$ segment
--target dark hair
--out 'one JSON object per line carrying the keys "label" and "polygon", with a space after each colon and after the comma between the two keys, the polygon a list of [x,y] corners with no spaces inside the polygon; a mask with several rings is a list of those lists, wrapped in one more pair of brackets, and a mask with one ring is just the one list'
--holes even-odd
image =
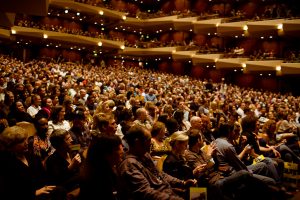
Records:
{"label": "dark hair", "polygon": [[189,148],[193,147],[196,143],[197,145],[198,140],[202,138],[199,132],[199,130],[195,129],[193,129],[188,132],[189,140],[188,139]]}
{"label": "dark hair", "polygon": [[52,109],[50,120],[51,118],[54,124],[58,123],[59,112],[65,107],[62,106],[54,106]]}
{"label": "dark hair", "polygon": [[52,100],[49,96],[47,96],[43,98],[41,103],[41,107],[46,107],[47,103],[47,99],[51,99]]}
{"label": "dark hair", "polygon": [[104,157],[111,154],[122,144],[122,143],[121,139],[116,135],[108,135],[102,134],[98,136],[93,138],[90,145],[88,149],[87,156],[86,160],[94,165],[97,165],[103,162],[102,159],[106,158]]}
{"label": "dark hair", "polygon": [[137,139],[142,140],[146,139],[145,138],[145,131],[148,130],[143,127],[139,125],[135,125],[133,126],[129,129],[127,133],[124,137],[124,138],[127,142],[129,146],[133,146],[134,144]]}
{"label": "dark hair", "polygon": [[256,127],[257,117],[256,117],[252,115],[247,115],[243,118],[242,119],[241,124],[243,132],[252,132],[254,131]]}
{"label": "dark hair", "polygon": [[158,122],[155,122],[153,126],[151,131],[151,135],[152,137],[156,137],[160,132],[161,130],[165,129],[165,124],[161,122],[157,121]]}
{"label": "dark hair", "polygon": [[165,123],[166,123],[166,122],[168,119],[168,114],[164,113],[160,115],[159,114],[157,121],[159,121]]}
{"label": "dark hair", "polygon": [[165,123],[169,136],[173,134],[175,132],[179,130],[179,125],[176,119],[172,118],[171,118],[167,120],[166,125]]}
{"label": "dark hair", "polygon": [[233,129],[233,125],[231,125],[227,123],[221,123],[217,131],[218,136],[221,137],[226,137],[228,138],[230,134]]}
{"label": "dark hair", "polygon": [[60,147],[64,142],[65,138],[69,133],[69,132],[63,129],[57,129],[53,131],[50,137],[50,141],[52,146],[56,149]]}

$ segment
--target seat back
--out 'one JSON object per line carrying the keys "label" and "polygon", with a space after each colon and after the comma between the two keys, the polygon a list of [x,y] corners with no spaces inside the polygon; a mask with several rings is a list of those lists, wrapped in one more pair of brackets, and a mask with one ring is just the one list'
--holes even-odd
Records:
{"label": "seat back", "polygon": [[157,160],[157,164],[156,165],[158,170],[161,172],[163,171],[163,164],[167,156],[168,155],[164,155],[162,156]]}
{"label": "seat back", "polygon": [[284,176],[283,176],[286,181],[291,182],[295,182],[297,186],[298,184],[298,180],[300,180],[299,170],[298,168],[298,164],[290,162],[284,162]]}

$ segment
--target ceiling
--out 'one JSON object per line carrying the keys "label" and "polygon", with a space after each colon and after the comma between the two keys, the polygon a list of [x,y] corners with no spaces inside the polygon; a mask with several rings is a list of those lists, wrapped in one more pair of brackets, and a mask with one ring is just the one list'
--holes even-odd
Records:
{"label": "ceiling", "polygon": [[[0,25],[5,28],[0,29],[0,38],[10,40],[16,40],[16,38],[24,37],[33,38],[37,42],[42,41],[47,44],[47,40],[52,43],[65,43],[67,48],[72,48],[76,45],[79,48],[89,48],[93,50],[99,47],[106,49],[110,49],[117,50],[118,54],[123,56],[154,57],[158,57],[163,56],[170,57],[174,60],[189,60],[194,64],[213,63],[217,69],[239,68],[245,73],[249,73],[257,71],[275,71],[277,75],[292,74],[300,74],[300,63],[285,63],[281,60],[261,61],[251,61],[247,58],[223,58],[223,54],[200,54],[195,51],[183,51],[181,47],[138,48],[126,47],[124,41],[116,41],[69,34],[17,26],[13,26],[14,22],[15,13],[24,13],[30,15],[47,16],[49,4],[55,8],[68,9],[77,12],[85,13],[89,15],[102,16],[114,22],[110,24],[111,28],[121,26],[149,33],[160,30],[173,30],[192,31],[197,34],[198,33],[208,34],[213,33],[219,36],[233,36],[237,35],[242,36],[261,37],[270,34],[274,34],[292,36],[299,36],[300,30],[300,19],[282,19],[258,21],[247,21],[231,22],[224,18],[217,18],[201,20],[197,17],[193,17],[181,18],[177,15],[151,19],[142,19],[127,17],[125,13],[75,2],[70,0],[53,0],[49,2],[48,0],[30,0],[26,1],[16,0],[10,0],[1,5],[0,10],[4,12],[0,14]],[[277,70],[280,65],[281,70]],[[11,33],[14,29],[14,34]]]}

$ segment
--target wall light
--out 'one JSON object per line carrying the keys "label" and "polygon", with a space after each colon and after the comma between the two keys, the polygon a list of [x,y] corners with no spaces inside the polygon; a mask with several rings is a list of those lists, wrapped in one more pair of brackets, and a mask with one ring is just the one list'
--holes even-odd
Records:
{"label": "wall light", "polygon": [[281,66],[276,66],[276,71],[281,71]]}

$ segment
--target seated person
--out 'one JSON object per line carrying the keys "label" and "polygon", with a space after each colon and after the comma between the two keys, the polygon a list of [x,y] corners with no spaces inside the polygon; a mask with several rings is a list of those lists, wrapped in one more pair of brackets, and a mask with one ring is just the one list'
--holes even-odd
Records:
{"label": "seated person", "polygon": [[47,185],[47,177],[40,158],[33,154],[29,154],[28,150],[28,146],[27,137],[28,137],[27,130],[21,127],[17,126],[13,126],[5,129],[0,135],[0,163],[1,161],[0,170],[0,193],[1,199],[25,199],[29,200],[40,199],[45,199],[53,197],[53,199],[63,199],[63,194],[61,193],[62,196],[57,196],[54,194],[58,191],[55,185],[50,185],[52,186]]}
{"label": "seated person", "polygon": [[[74,152],[71,152],[72,139],[70,133],[63,129],[56,129],[51,133],[50,140],[51,144],[55,149],[54,153],[47,158],[46,163],[46,169],[50,179],[50,182],[53,184],[59,185],[66,189],[69,192],[79,187],[79,168],[81,164],[81,160],[82,156],[78,153]],[[76,155],[72,155],[72,153],[75,154]]]}
{"label": "seated person", "polygon": [[172,149],[171,154],[168,155],[165,160],[163,164],[163,171],[172,176],[183,180],[192,179],[193,177],[193,169],[189,167],[185,158],[184,155],[188,145],[188,140],[189,138],[184,131],[178,131],[174,133],[173,133],[171,137],[171,145]]}
{"label": "seated person", "polygon": [[193,180],[189,180],[183,181],[169,175],[163,172],[159,172],[155,166],[153,161],[149,153],[150,149],[151,141],[151,134],[147,129],[142,127],[138,125],[134,125],[136,126],[131,127],[125,137],[126,140],[129,145],[129,151],[122,163],[120,165],[118,169],[122,184],[124,184],[123,189],[121,197],[125,199],[134,199],[138,200],[142,199],[157,200],[183,200],[183,198],[176,194],[173,189],[175,187],[181,187],[183,188],[195,183]]}
{"label": "seated person", "polygon": [[80,192],[79,199],[85,200],[90,199],[97,199],[114,200],[119,199],[118,186],[117,176],[116,171],[116,165],[120,163],[123,156],[123,151],[122,142],[120,138],[116,135],[110,135],[100,134],[96,137],[93,137],[91,144],[88,149],[87,157],[80,172],[81,177],[80,182]]}
{"label": "seated person", "polygon": [[169,154],[171,150],[171,147],[169,143],[169,138],[166,137],[166,127],[164,123],[160,122],[155,122],[152,128],[151,133],[152,137],[151,140],[151,146],[150,153],[151,151],[151,156],[160,156],[165,154]]}

